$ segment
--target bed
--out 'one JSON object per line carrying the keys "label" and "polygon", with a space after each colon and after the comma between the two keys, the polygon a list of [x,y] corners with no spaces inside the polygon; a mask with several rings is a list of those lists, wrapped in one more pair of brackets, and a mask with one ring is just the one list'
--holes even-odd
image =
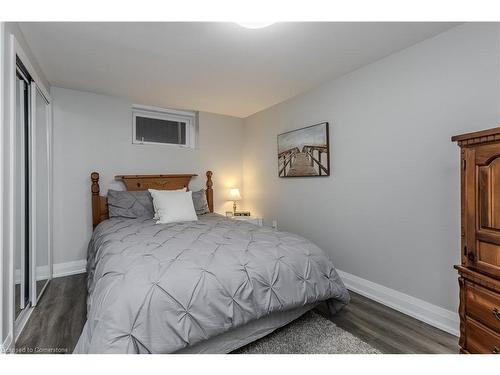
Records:
{"label": "bed", "polygon": [[[94,232],[89,244],[87,269],[88,281],[87,320],[74,352],[79,353],[227,353],[262,337],[297,318],[321,302],[325,302],[331,313],[336,313],[349,302],[349,295],[329,258],[316,245],[297,235],[230,219],[214,213],[213,205],[212,172],[208,171],[205,191],[210,213],[199,216],[197,221],[157,224],[149,217],[134,218],[108,217],[107,198],[99,195],[99,174],[92,172],[92,207]],[[150,175],[116,176],[130,190],[189,188],[189,183],[194,174],[177,175]]]}

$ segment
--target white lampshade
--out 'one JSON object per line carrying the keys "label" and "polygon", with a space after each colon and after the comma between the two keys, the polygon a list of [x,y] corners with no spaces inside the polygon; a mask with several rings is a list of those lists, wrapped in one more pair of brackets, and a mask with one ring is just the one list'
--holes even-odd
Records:
{"label": "white lampshade", "polygon": [[238,201],[242,199],[242,198],[240,194],[239,188],[231,188],[229,192],[229,200],[234,201]]}

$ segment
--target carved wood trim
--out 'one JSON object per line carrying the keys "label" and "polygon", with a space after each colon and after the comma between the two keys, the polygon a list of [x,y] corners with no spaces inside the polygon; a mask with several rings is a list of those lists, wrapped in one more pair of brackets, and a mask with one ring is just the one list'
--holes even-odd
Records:
{"label": "carved wood trim", "polygon": [[495,292],[500,293],[500,281],[496,279],[475,271],[469,268],[464,267],[456,265],[455,268],[459,272],[460,276]]}
{"label": "carved wood trim", "polygon": [[476,145],[482,143],[494,142],[500,140],[500,127],[496,127],[498,128],[494,128],[482,131],[474,132],[453,136],[451,139],[453,142],[457,142],[459,146],[464,147],[471,145]]}
{"label": "carved wood trim", "polygon": [[464,267],[467,263],[467,240],[466,236],[467,220],[466,209],[467,199],[465,186],[466,182],[466,156],[465,149],[461,148],[460,156],[461,164],[460,172],[461,194],[460,198],[461,212],[461,263]]}
{"label": "carved wood trim", "polygon": [[465,264],[470,267],[474,263],[470,257],[472,256],[476,257],[476,198],[475,194],[476,176],[474,163],[476,150],[474,149],[465,149],[465,155],[466,167],[464,173],[464,186],[462,186],[465,196],[465,238],[466,251],[464,250],[463,255],[465,255]]}
{"label": "carved wood trim", "polygon": [[198,176],[195,174],[173,174],[171,175],[121,175],[115,176],[115,180],[119,180],[124,183],[128,191],[141,191],[149,189],[168,190],[174,190],[184,188],[189,189],[189,183],[192,177]]}
{"label": "carved wood trim", "polygon": [[[189,190],[189,183],[192,177],[197,176],[196,174],[169,174],[165,175],[121,175],[115,176],[115,179],[123,182],[129,191],[140,191],[149,189],[172,190],[179,189],[185,187]],[[92,214],[92,223],[94,229],[102,221],[109,218],[109,213],[108,209],[107,198],[99,195],[100,191],[99,180],[99,173],[91,172]],[[206,194],[209,211],[213,213],[213,192],[212,171],[207,171],[206,174],[207,179],[206,184]]]}
{"label": "carved wood trim", "polygon": [[210,213],[211,212],[213,212],[213,191],[212,187],[213,185],[212,178],[213,172],[211,171],[207,171],[206,174],[207,179],[206,184],[206,191],[205,189],[207,201]]}
{"label": "carved wood trim", "polygon": [[466,337],[465,322],[466,314],[465,307],[466,309],[465,298],[465,280],[463,277],[459,277],[458,279],[460,290],[459,289],[460,297],[459,310],[460,324],[460,328],[459,345],[461,348],[465,348],[466,341]]}

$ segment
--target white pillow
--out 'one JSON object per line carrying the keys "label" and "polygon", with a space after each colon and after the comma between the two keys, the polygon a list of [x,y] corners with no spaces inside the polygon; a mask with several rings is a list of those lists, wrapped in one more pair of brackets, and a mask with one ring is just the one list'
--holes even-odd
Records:
{"label": "white pillow", "polygon": [[[153,197],[153,191],[156,192],[186,192],[187,190],[187,188],[185,186],[184,188],[173,190],[166,190],[148,189],[148,190]],[[154,214],[153,219],[158,220],[159,218],[157,206],[156,207],[155,202],[153,198],[153,202]]]}
{"label": "white pillow", "polygon": [[160,191],[150,190],[154,203],[158,210],[159,220],[155,223],[160,224],[166,224],[175,222],[196,221],[198,220],[194,207],[192,196],[192,192],[172,191]]}

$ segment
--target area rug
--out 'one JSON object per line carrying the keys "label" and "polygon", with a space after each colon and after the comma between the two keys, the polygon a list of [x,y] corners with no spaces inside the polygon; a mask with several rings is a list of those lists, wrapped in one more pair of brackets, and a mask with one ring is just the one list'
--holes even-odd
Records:
{"label": "area rug", "polygon": [[232,353],[239,354],[380,354],[382,353],[370,345],[335,325],[334,323],[315,312],[310,311],[300,318],[264,337],[237,350]]}

